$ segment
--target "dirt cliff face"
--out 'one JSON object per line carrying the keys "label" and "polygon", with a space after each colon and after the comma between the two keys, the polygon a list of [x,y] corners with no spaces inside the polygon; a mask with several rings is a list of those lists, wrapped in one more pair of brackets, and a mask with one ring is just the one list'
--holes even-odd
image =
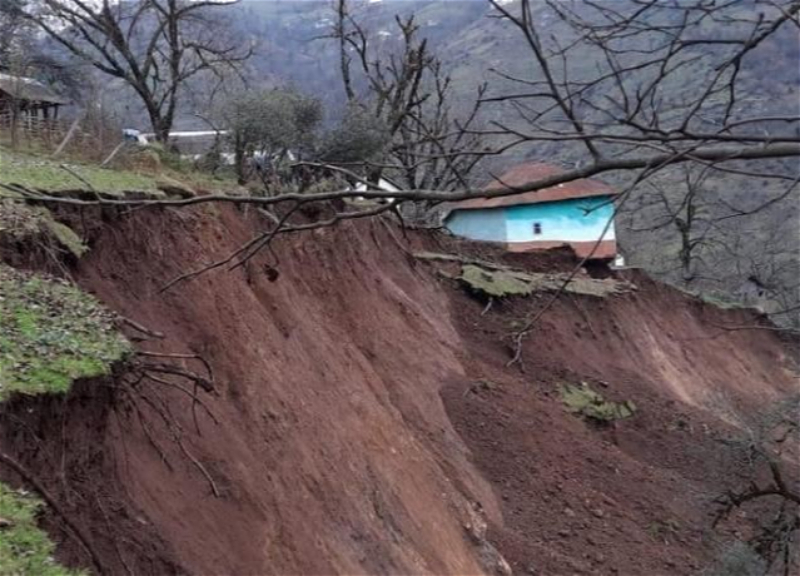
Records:
{"label": "dirt cliff face", "polygon": [[[685,574],[706,560],[710,550],[701,537],[705,511],[692,495],[729,474],[731,462],[717,452],[716,436],[729,424],[709,411],[719,396],[738,409],[750,409],[794,386],[778,341],[769,331],[716,329],[753,320],[708,309],[682,295],[634,275],[638,293],[601,300],[568,298],[558,304],[526,342],[525,372],[505,366],[509,356],[502,337],[536,298],[495,305],[490,310],[404,251],[399,235],[377,221],[287,238],[240,269],[206,274],[162,293],[158,291],[177,275],[228,255],[260,229],[257,217],[226,208],[118,216],[91,232],[92,250],[69,273],[108,307],[165,338],[145,338],[137,347],[151,352],[201,355],[212,368],[216,391],[197,405],[185,389],[144,383],[125,393],[121,376],[79,383],[67,398],[16,399],[0,412],[0,445],[31,468],[91,535],[108,574],[270,575],[274,574],[486,574],[513,571],[540,574]],[[607,429],[596,429],[564,411],[556,392],[559,383],[588,381],[640,406],[635,418]],[[85,553],[60,532],[56,519],[47,520],[66,562],[87,565]],[[514,262],[536,268],[566,265],[563,256],[511,257]],[[672,527],[667,538],[647,532],[654,525]],[[192,359],[172,358],[174,363],[192,368]],[[413,242],[430,246],[433,240],[417,237]]]}

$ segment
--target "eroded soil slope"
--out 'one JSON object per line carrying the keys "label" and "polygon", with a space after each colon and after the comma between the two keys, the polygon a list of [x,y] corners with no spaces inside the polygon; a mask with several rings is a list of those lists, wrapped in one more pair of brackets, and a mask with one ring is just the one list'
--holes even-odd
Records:
{"label": "eroded soil slope", "polygon": [[[710,530],[714,499],[730,488],[740,489],[752,480],[743,448],[728,441],[744,433],[736,426],[785,393],[798,393],[797,384],[782,346],[751,312],[718,310],[632,272],[627,275],[640,289],[627,297],[602,300],[563,298],[541,321],[525,343],[524,372],[506,370],[509,354],[501,339],[510,329],[508,323],[528,309],[517,302],[481,315],[484,305],[461,296],[456,298],[460,330],[465,342],[464,367],[472,379],[451,381],[442,394],[453,422],[502,501],[503,521],[491,524],[490,537],[517,573],[656,575],[697,574],[711,563],[725,539],[747,536],[747,521],[743,521],[737,534]],[[566,414],[558,387],[586,383],[609,399],[636,403],[635,417],[602,426]]]}
{"label": "eroded soil slope", "polygon": [[[447,296],[425,270],[411,266],[380,224],[293,238],[234,272],[207,275],[160,294],[159,289],[180,273],[227,255],[257,231],[258,221],[224,209],[215,217],[174,213],[117,220],[97,232],[92,251],[73,272],[79,283],[118,313],[166,337],[140,343],[141,350],[201,355],[213,369],[217,396],[202,399],[217,423],[203,409],[195,407],[200,434],[196,434],[191,399],[181,390],[142,383],[131,392],[123,392],[121,380],[83,383],[67,400],[21,400],[4,408],[2,445],[42,475],[96,539],[110,573],[226,575],[243,574],[478,573],[493,569],[491,549],[482,540],[477,503],[494,508],[492,491],[468,462],[466,450],[448,419],[438,393],[444,381],[464,376],[457,355],[461,340],[449,319]],[[280,277],[272,282],[263,265],[280,258]],[[82,563],[83,552],[66,541],[65,554]]]}
{"label": "eroded soil slope", "polygon": [[[209,273],[160,293],[159,289],[180,274],[228,255],[260,229],[258,217],[226,209],[132,214],[86,232],[93,248],[69,273],[115,311],[163,339],[129,328],[141,351],[200,355],[213,369],[214,395],[199,393],[204,407],[192,403],[192,388],[179,379],[131,383],[123,369],[116,377],[80,383],[67,398],[18,399],[1,407],[0,444],[30,468],[88,532],[108,574],[284,575],[289,574],[490,574],[508,569],[495,546],[518,574],[688,574],[709,557],[702,497],[716,478],[729,478],[731,461],[718,452],[717,438],[729,425],[712,412],[718,397],[734,410],[749,409],[794,386],[778,341],[768,330],[722,330],[714,326],[752,322],[748,315],[718,312],[636,275],[637,293],[605,299],[570,298],[558,303],[525,344],[525,372],[505,366],[509,354],[501,336],[538,301],[533,297],[486,307],[439,273],[436,266],[411,258],[398,234],[377,221],[284,239],[245,267]],[[596,429],[564,411],[556,392],[559,383],[592,381],[610,396],[636,401],[637,416],[610,429]],[[88,566],[86,555],[51,518],[47,519],[65,561]],[[563,254],[512,258],[515,264],[532,270],[569,266]],[[199,371],[197,360],[173,357],[159,360]],[[415,248],[438,248],[430,238],[416,237]]]}

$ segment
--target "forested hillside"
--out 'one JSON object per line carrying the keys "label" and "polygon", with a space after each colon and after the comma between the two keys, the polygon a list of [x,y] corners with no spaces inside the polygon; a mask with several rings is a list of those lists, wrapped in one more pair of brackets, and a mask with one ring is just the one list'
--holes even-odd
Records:
{"label": "forested hillside", "polygon": [[[721,300],[762,306],[773,312],[782,312],[776,319],[785,324],[798,302],[798,239],[800,235],[800,189],[786,190],[798,173],[796,159],[759,162],[756,171],[773,177],[753,178],[743,173],[668,168],[655,181],[638,186],[631,200],[620,210],[619,235],[628,264],[644,267],[670,281]],[[482,82],[488,82],[488,97],[525,92],[525,83],[540,80],[523,37],[499,18],[490,4],[478,0],[449,2],[412,0],[357,4],[352,10],[387,54],[398,48],[400,32],[394,16],[412,14],[453,80],[455,102],[463,111],[470,107]],[[330,123],[335,121],[345,102],[336,40],[330,37],[336,18],[332,3],[293,1],[268,2],[247,0],[238,7],[237,26],[259,44],[251,66],[253,83],[291,84],[324,100]],[[795,116],[800,112],[800,42],[796,30],[788,28],[767,39],[760,50],[749,55],[737,83],[738,108],[750,115]],[[530,141],[486,160],[476,177],[479,184],[491,174],[526,158],[572,165],[580,159],[574,142]],[[704,60],[690,61],[672,78],[662,106],[687,98],[714,72]],[[499,102],[481,109],[482,126],[491,131],[495,121],[510,129],[526,130],[526,117],[508,103]],[[536,22],[546,30],[552,48],[567,43],[572,34],[545,1],[533,3]],[[604,55],[587,51],[573,55],[560,72],[576,83],[592,77]],[[727,23],[711,22],[701,31],[723,40],[736,37],[744,27],[733,19]],[[647,36],[630,36],[624,49],[646,52],[654,40]],[[740,2],[740,16],[748,16],[761,7],[749,2]],[[622,188],[627,182],[624,175],[610,174],[604,178]],[[603,121],[601,111],[586,110],[587,121]],[[501,137],[487,133],[483,143],[493,147]],[[780,122],[759,127],[766,132]],[[564,3],[581,11],[581,3]],[[714,50],[701,45],[697,50]]]}
{"label": "forested hillside", "polygon": [[[773,159],[738,164],[728,160],[726,169],[665,166],[656,177],[634,184],[631,172],[607,172],[602,177],[621,191],[634,186],[626,201],[619,205],[618,230],[621,247],[629,265],[641,266],[684,288],[728,302],[762,306],[783,324],[797,324],[799,219],[796,159]],[[413,15],[418,38],[427,41],[427,52],[441,62],[442,72],[449,80],[447,102],[456,121],[470,112],[484,83],[483,103],[470,129],[481,135],[473,143],[488,152],[462,182],[479,186],[510,165],[530,159],[579,168],[586,162],[580,140],[558,132],[571,130],[549,117],[536,118],[537,106],[519,96],[540,90],[544,76],[525,37],[487,1],[391,0],[380,2],[349,2],[349,15],[362,29],[371,46],[370,58],[400,58],[404,49],[401,22]],[[343,82],[340,51],[336,33],[336,3],[319,0],[244,0],[225,9],[223,33],[253,51],[241,69],[220,84],[193,78],[183,83],[174,116],[176,129],[208,129],[226,96],[239,90],[289,87],[321,101],[324,130],[340,123],[348,100]],[[531,1],[530,19],[542,35],[542,49],[549,55],[553,75],[573,97],[582,123],[622,134],[625,130],[613,108],[623,105],[623,100],[646,88],[648,73],[633,71],[598,82],[604,71],[663,54],[665,38],[681,25],[682,11],[650,10],[640,25],[659,33],[631,34],[615,39],[611,53],[580,41],[575,22],[601,30],[617,17],[592,3]],[[735,89],[708,94],[694,116],[698,127],[710,131],[743,118],[774,118],[746,126],[761,135],[783,130],[800,112],[800,43],[796,27],[784,26],[755,43],[735,68]],[[701,18],[681,36],[683,53],[646,102],[666,125],[679,117],[717,72],[718,60],[707,57],[746,36],[761,12],[773,9],[761,0],[749,0],[726,5],[722,18]],[[122,78],[111,79],[68,56],[58,41],[49,40],[49,55],[74,76],[66,83],[79,102],[91,103],[93,112],[120,127],[147,129],[147,115],[136,93]],[[363,73],[353,76],[356,97],[366,102],[375,95]],[[625,157],[632,147],[612,142],[603,147],[605,155]],[[518,11],[519,1],[497,5]],[[547,135],[538,130],[542,120],[547,126]],[[145,18],[138,26],[151,26]]]}

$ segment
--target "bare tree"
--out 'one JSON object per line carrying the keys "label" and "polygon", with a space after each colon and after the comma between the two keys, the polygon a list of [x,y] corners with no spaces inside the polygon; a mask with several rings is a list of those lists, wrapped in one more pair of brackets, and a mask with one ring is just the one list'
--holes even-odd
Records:
{"label": "bare tree", "polygon": [[755,510],[754,519],[769,517],[768,521],[759,521],[748,544],[765,562],[766,573],[776,573],[786,576],[795,573],[799,565],[797,533],[800,529],[800,488],[798,484],[797,461],[800,433],[798,418],[800,411],[800,398],[793,396],[778,401],[766,412],[753,419],[737,418],[743,433],[730,441],[734,446],[739,448],[751,478],[750,483],[729,489],[715,499],[716,508],[711,522],[716,529],[738,512],[745,510]]}
{"label": "bare tree", "polygon": [[478,86],[478,98],[463,117],[456,117],[452,102],[454,97],[451,78],[444,70],[442,63],[431,51],[427,39],[420,37],[420,29],[413,14],[407,18],[395,17],[399,45],[392,49],[381,46],[353,14],[346,0],[338,0],[336,6],[336,20],[330,37],[337,41],[343,85],[349,104],[361,106],[382,123],[389,137],[382,156],[363,162],[370,165],[373,182],[385,171],[401,181],[404,188],[447,190],[469,186],[469,176],[489,150],[479,150],[479,139],[472,131],[477,120],[486,84]]}
{"label": "bare tree", "polygon": [[4,64],[19,53],[27,44],[26,39],[25,29],[26,23],[24,19],[20,17],[20,11],[25,7],[26,3],[24,0],[0,0],[0,59]]}
{"label": "bare tree", "polygon": [[670,182],[659,182],[655,177],[646,183],[643,191],[636,198],[636,206],[631,208],[633,218],[629,230],[633,233],[669,230],[678,237],[679,247],[676,259],[671,257],[665,268],[658,271],[667,276],[673,271],[671,267],[672,261],[677,260],[676,265],[679,270],[681,282],[688,288],[698,276],[698,265],[703,259],[703,249],[713,242],[712,234],[713,224],[709,216],[709,199],[703,184],[708,176],[708,169],[704,166],[698,174],[694,174],[690,166],[682,166],[683,178],[681,190],[678,194],[673,193],[675,187],[668,189]]}
{"label": "bare tree", "polygon": [[[685,164],[679,168],[650,178],[630,201],[620,220],[636,249],[630,256],[631,264],[645,264],[657,277],[708,298],[757,307],[774,318],[779,325],[789,328],[797,328],[800,280],[798,265],[800,224],[797,203],[800,197],[797,179],[781,184],[766,179],[716,172],[709,166],[693,166]],[[781,168],[777,167],[773,175],[780,176]]]}
{"label": "bare tree", "polygon": [[555,141],[576,143],[575,155],[584,163],[599,163],[611,156],[636,158],[665,152],[690,155],[702,147],[733,143],[743,152],[752,147],[797,142],[796,88],[782,88],[777,107],[784,115],[769,115],[768,103],[753,107],[751,94],[741,94],[741,73],[751,56],[778,32],[796,32],[800,3],[792,1],[752,0],[748,2],[720,3],[697,0],[662,2],[655,0],[623,0],[609,4],[590,1],[559,2],[548,0],[538,7],[529,0],[511,6],[490,0],[502,19],[518,30],[529,48],[536,68],[526,77],[494,72],[524,89],[491,97],[491,101],[508,103],[517,112],[517,123],[494,122],[501,136],[512,134],[531,142]]}
{"label": "bare tree", "polygon": [[31,22],[70,53],[89,63],[100,72],[123,81],[133,89],[144,106],[157,140],[165,142],[174,122],[182,91],[189,81],[207,73],[220,77],[227,70],[233,70],[250,55],[250,50],[241,48],[227,37],[218,12],[231,3],[226,0],[136,0],[127,2],[76,0],[43,0],[24,7],[17,14]]}

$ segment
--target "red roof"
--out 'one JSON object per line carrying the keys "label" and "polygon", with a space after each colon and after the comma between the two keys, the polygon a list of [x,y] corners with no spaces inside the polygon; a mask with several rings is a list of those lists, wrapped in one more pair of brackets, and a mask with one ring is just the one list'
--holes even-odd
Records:
{"label": "red roof", "polygon": [[[468,209],[491,208],[514,205],[539,203],[586,197],[615,195],[615,193],[609,186],[599,181],[586,179],[580,179],[540,190],[486,199],[479,198],[462,201],[455,204],[454,209]],[[561,168],[547,164],[535,162],[527,162],[513,167],[494,180],[484,188],[487,192],[523,186],[541,179],[554,176],[565,172]]]}

